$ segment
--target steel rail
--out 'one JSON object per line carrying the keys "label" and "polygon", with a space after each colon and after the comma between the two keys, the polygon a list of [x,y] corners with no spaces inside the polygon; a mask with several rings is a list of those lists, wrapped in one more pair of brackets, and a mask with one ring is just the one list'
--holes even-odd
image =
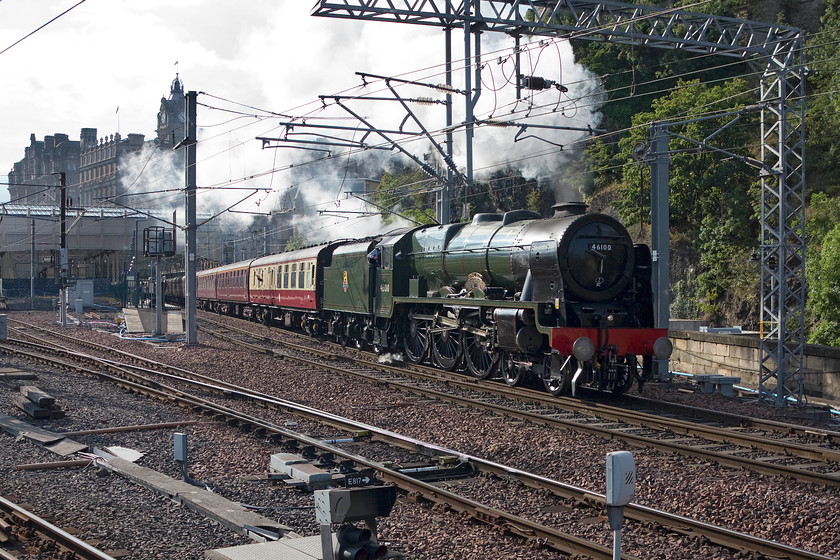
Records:
{"label": "steel rail", "polygon": [[[448,455],[454,455],[469,461],[480,470],[508,479],[514,479],[527,486],[547,490],[559,496],[602,509],[606,506],[604,495],[460,452],[381,429],[371,425],[351,420],[313,408],[240,387],[239,396],[257,399],[263,404],[305,416],[331,426],[350,431],[366,430],[376,435],[377,439],[408,448]],[[625,509],[625,516],[636,521],[656,523],[672,531],[687,535],[701,535],[718,545],[741,550],[747,549],[769,555],[794,559],[827,560],[829,557],[695,520],[636,504],[630,504]],[[384,480],[396,482],[407,476],[341,450],[323,442],[309,438],[302,440],[296,432],[268,424],[264,421],[203,399],[191,396],[177,389],[166,388],[176,393],[175,399],[191,406],[206,408],[242,423],[276,433],[284,437],[295,439],[374,469],[381,473]],[[458,511],[466,512],[483,521],[496,525],[502,524],[511,531],[527,538],[537,535],[538,542],[542,543],[551,536],[544,531],[540,532],[531,527],[522,533],[507,515],[500,516],[499,511],[480,504],[476,510],[468,499],[453,495],[448,497],[446,503]],[[231,391],[232,384],[223,383],[218,385],[189,379],[203,388],[213,388],[228,395]],[[413,490],[429,500],[445,491],[431,485],[432,495],[425,493],[429,489]],[[164,386],[154,381],[155,388],[141,387],[145,391],[161,392]],[[119,369],[106,359],[103,365]],[[65,350],[73,357],[85,356]],[[172,400],[172,394],[164,394],[162,398]],[[408,482],[412,484],[418,482],[409,477]],[[205,376],[191,374],[195,377],[209,379]],[[421,487],[429,486],[422,482]]]}
{"label": "steel rail", "polygon": [[[270,433],[314,447],[351,461],[360,466],[377,471],[385,482],[392,482],[405,491],[435,503],[445,504],[456,511],[468,514],[477,520],[500,528],[546,547],[573,555],[584,555],[597,559],[612,560],[612,550],[599,544],[547,527],[507,512],[499,510],[416,479],[363,457],[348,452],[340,448],[213,402],[161,384],[152,380],[144,379],[150,386],[80,367],[58,360],[52,360],[53,364],[93,375],[103,379],[112,379],[121,385],[169,402],[175,402],[193,408],[198,408],[228,418],[248,427]],[[38,356],[4,345],[5,350],[30,358],[48,361],[45,356]],[[343,423],[337,421],[340,417],[323,412],[322,423],[335,426]],[[96,358],[64,350],[71,358]],[[629,560],[640,560],[633,556],[624,553],[620,557]],[[266,399],[280,405],[283,400],[269,397]],[[116,368],[112,363],[102,362],[103,367]],[[256,397],[246,390],[242,392],[243,396]],[[296,406],[287,400],[283,406]],[[229,389],[219,387],[222,392],[229,393]],[[301,412],[309,407],[300,407]],[[14,343],[21,341],[5,341]],[[202,384],[206,388],[211,386]]]}
{"label": "steel rail", "polygon": [[[824,442],[840,442],[840,431],[795,424],[719,411],[676,403],[657,401],[647,397],[636,395],[623,395],[622,398],[652,408],[661,408],[665,411],[707,420],[725,421],[729,424],[759,429],[790,436],[809,437],[817,437],[822,438]],[[757,401],[757,405],[763,405],[762,401]]]}
{"label": "steel rail", "polygon": [[[599,402],[595,403],[585,400],[566,397],[552,397],[540,392],[525,388],[512,389],[494,382],[458,378],[464,376],[448,375],[445,382],[467,389],[478,390],[511,399],[527,399],[540,405],[593,415],[653,429],[671,431],[681,435],[694,436],[727,444],[739,445],[750,449],[757,448],[790,456],[827,462],[840,463],[840,450],[814,446],[791,441],[735,431],[725,427],[705,425],[637,410],[629,410]],[[822,438],[826,440],[840,439],[840,432],[806,427],[801,427],[800,433]],[[746,423],[759,427],[764,425],[764,421],[723,412],[720,416],[730,421],[742,420]],[[376,364],[377,368],[386,369],[404,375],[404,369],[386,364]],[[440,370],[428,368],[435,373],[418,373],[426,378],[433,379],[439,377]],[[768,421],[766,425],[776,428],[784,424]],[[707,411],[709,420],[714,417],[715,411]],[[697,410],[692,407],[685,407],[684,411]],[[795,431],[788,423],[789,432]]]}
{"label": "steel rail", "polygon": [[[831,486],[840,486],[840,477],[833,473],[822,473],[806,470],[793,465],[776,464],[663,439],[659,439],[615,430],[610,427],[548,416],[538,412],[524,411],[498,404],[487,403],[426,388],[418,389],[393,380],[384,380],[377,376],[295,356],[205,329],[208,333],[260,353],[286,357],[311,366],[327,368],[423,395],[541,424],[614,439],[620,439],[638,445],[714,461],[722,465],[738,468],[749,468],[757,472],[774,476],[787,476],[801,481]],[[594,405],[575,399],[556,399],[531,390],[528,398],[553,407],[561,406],[567,409],[685,435],[691,435],[731,445],[742,445],[747,453],[755,447],[808,459],[838,462],[840,455],[835,451],[767,438],[662,417],[646,413],[629,412],[619,408],[601,404]],[[508,398],[516,398],[522,393],[492,382],[477,384],[476,380],[465,379],[455,376],[446,382],[466,389],[479,390]],[[85,346],[119,354],[131,360],[147,363],[178,375],[191,375],[187,371],[97,344],[85,341]],[[343,358],[348,361],[371,368],[392,371],[404,376],[407,372],[402,368],[385,364],[373,364],[366,360]],[[270,338],[253,334],[243,329],[222,324],[222,328],[234,331],[267,343],[277,343]],[[335,358],[330,352],[292,344],[286,345],[303,352]],[[433,374],[414,372],[410,374],[439,382],[437,369]],[[78,343],[82,343],[72,337],[44,329],[52,335]],[[229,385],[233,390],[239,389],[234,385]]]}
{"label": "steel rail", "polygon": [[[555,397],[547,395],[543,392],[521,387],[511,388],[496,382],[477,380],[463,375],[418,364],[412,364],[412,375],[418,375],[431,380],[444,381],[461,387],[485,392],[512,399],[525,398],[544,405],[583,411],[630,422],[633,417],[644,418],[646,414],[655,421],[665,421],[688,428],[697,425],[691,422],[674,419],[663,420],[661,415],[636,411],[632,411],[602,403],[591,404],[585,400],[567,397]],[[819,437],[825,442],[840,441],[840,432],[807,426],[803,426],[696,407],[663,401],[656,401],[642,397],[625,395],[621,398],[642,402],[651,408],[661,407],[670,412],[697,417],[707,420],[723,421],[743,427],[749,427],[801,437]],[[774,439],[730,431],[725,435],[720,435],[720,428],[697,427],[703,431],[708,439],[741,436],[746,445],[761,445],[766,442],[769,450],[800,456],[804,458],[840,462],[840,451],[798,444],[794,442],[784,442]],[[251,333],[246,330],[202,316],[202,320],[230,330],[243,333],[263,342],[275,342],[271,338]],[[317,354],[332,356],[328,351],[285,343],[292,347]],[[405,375],[406,369],[377,362],[376,367]],[[284,330],[283,333],[298,338],[310,339],[311,337]],[[370,364],[370,361],[359,358],[357,362]]]}
{"label": "steel rail", "polygon": [[16,504],[0,496],[0,510],[27,525],[31,524],[37,531],[52,541],[56,542],[80,560],[115,560],[113,557],[95,548],[35,514]]}
{"label": "steel rail", "polygon": [[[774,476],[787,476],[803,482],[840,487],[840,477],[835,474],[815,472],[789,465],[777,464],[666,440],[616,430],[606,426],[586,423],[550,416],[537,412],[525,411],[495,403],[488,403],[425,388],[412,387],[399,382],[300,357],[274,351],[268,348],[242,341],[217,332],[206,331],[210,334],[263,353],[274,353],[307,365],[326,368],[385,384],[395,388],[508,416],[558,428],[565,428],[610,439],[620,439],[633,444],[713,461],[719,464],[736,468],[748,468],[754,471]],[[840,458],[836,452],[813,447],[715,428],[696,425],[690,422],[667,419],[646,413],[636,414],[603,405],[592,405],[573,399],[565,399],[557,405],[608,418],[613,414],[615,418],[646,427],[653,427],[644,423],[643,417],[658,429],[687,434],[695,433],[700,437],[726,444],[737,445],[740,439],[745,453],[752,451],[754,446],[762,446],[769,450],[790,455],[794,452],[802,453],[802,458],[825,460],[826,456],[836,461]],[[486,383],[481,386],[480,390],[511,398],[511,392],[493,387],[494,383]],[[384,364],[374,364],[363,362],[365,366],[377,369],[384,369],[405,375],[405,369]],[[472,380],[447,379],[448,383],[469,389],[476,389],[476,382]],[[328,352],[298,346],[303,351],[331,356]],[[421,373],[421,376],[440,381],[435,376]]]}

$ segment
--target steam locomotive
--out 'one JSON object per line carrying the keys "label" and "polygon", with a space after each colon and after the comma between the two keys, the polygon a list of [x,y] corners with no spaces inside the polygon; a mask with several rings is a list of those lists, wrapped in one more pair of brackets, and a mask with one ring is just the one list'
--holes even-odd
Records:
{"label": "steam locomotive", "polygon": [[[500,377],[512,387],[534,378],[552,395],[572,394],[582,385],[619,394],[651,378],[654,359],[667,360],[672,350],[666,329],[654,328],[650,249],[645,245],[634,245],[627,231],[618,221],[604,214],[587,213],[585,203],[556,204],[551,219],[527,210],[476,215],[471,222],[406,228],[363,239],[348,239],[230,264],[197,273],[197,308],[306,331],[311,335],[380,351],[400,351],[413,363],[428,362],[445,370],[463,369],[479,379]],[[167,282],[167,297],[183,300],[183,279]]]}

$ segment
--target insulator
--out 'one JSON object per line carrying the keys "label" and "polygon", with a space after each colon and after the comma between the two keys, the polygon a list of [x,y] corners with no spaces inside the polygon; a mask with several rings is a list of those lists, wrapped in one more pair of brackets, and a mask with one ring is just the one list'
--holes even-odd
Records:
{"label": "insulator", "polygon": [[526,89],[537,90],[543,90],[552,87],[554,82],[541,77],[535,76],[521,76],[521,86]]}
{"label": "insulator", "polygon": [[488,119],[481,122],[486,125],[491,126],[502,127],[509,126],[509,123],[506,121],[495,119]]}
{"label": "insulator", "polygon": [[443,92],[456,92],[456,89],[449,85],[445,84],[436,84],[436,89]]}
{"label": "insulator", "polygon": [[427,105],[431,105],[435,103],[436,101],[435,99],[428,97],[419,97],[414,99],[415,102],[419,104]]}
{"label": "insulator", "polygon": [[520,75],[520,87],[532,90],[541,90],[548,89],[553,87],[561,92],[568,92],[569,89],[555,81],[536,76],[528,76]]}

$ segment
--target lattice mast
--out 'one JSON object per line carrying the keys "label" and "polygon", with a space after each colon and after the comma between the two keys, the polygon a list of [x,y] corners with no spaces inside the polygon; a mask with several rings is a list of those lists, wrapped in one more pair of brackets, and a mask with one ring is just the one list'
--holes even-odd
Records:
{"label": "lattice mast", "polygon": [[[790,398],[802,405],[805,301],[804,242],[804,93],[803,32],[792,27],[654,7],[615,3],[568,0],[459,0],[348,0],[338,1],[320,0],[311,11],[316,16],[434,26],[449,30],[463,27],[466,59],[464,83],[471,84],[470,72],[480,72],[480,66],[469,53],[480,53],[480,32],[501,32],[516,38],[526,35],[601,41],[720,55],[751,61],[765,68],[761,83],[762,123],[762,240],[762,336],[760,348],[760,390],[762,398],[782,407]],[[472,123],[466,123],[467,177],[472,178]],[[467,95],[466,115],[472,115],[473,100]],[[447,63],[451,66],[451,51],[447,49]]]}

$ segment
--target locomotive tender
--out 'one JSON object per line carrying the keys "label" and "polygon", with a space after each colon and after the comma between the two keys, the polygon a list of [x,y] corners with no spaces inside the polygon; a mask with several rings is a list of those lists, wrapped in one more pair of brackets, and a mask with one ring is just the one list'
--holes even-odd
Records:
{"label": "locomotive tender", "polygon": [[[476,215],[471,222],[406,228],[363,239],[344,240],[249,260],[198,272],[196,302],[198,308],[303,330],[313,336],[326,336],[344,344],[373,347],[376,351],[401,351],[414,363],[428,361],[445,370],[464,368],[480,380],[498,375],[510,385],[518,385],[531,375],[536,376],[552,395],[574,393],[577,386],[585,385],[617,393],[625,392],[636,378],[640,385],[652,376],[653,359],[667,360],[673,350],[665,329],[653,328],[653,297],[651,285],[651,255],[647,245],[634,245],[624,226],[607,215],[586,213],[584,203],[556,204],[551,219],[526,210]],[[167,283],[167,295],[183,296],[183,279]]]}

